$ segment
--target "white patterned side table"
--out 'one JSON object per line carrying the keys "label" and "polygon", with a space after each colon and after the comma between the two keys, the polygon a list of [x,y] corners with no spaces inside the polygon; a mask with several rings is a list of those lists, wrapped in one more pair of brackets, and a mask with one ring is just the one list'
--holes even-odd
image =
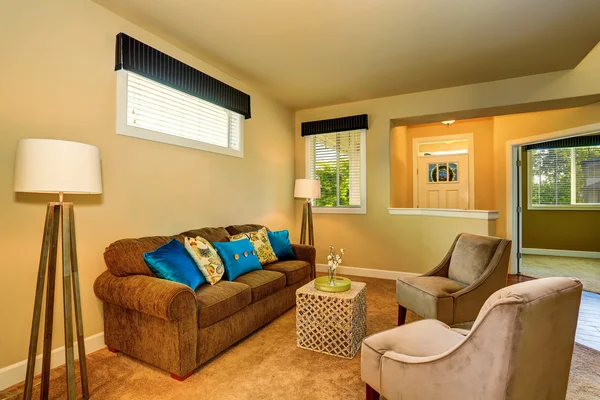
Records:
{"label": "white patterned side table", "polygon": [[296,291],[296,312],[297,346],[302,348],[345,358],[352,359],[358,351],[366,334],[366,283],[353,282],[350,290],[339,293],[334,293],[319,291],[314,286],[313,280]]}

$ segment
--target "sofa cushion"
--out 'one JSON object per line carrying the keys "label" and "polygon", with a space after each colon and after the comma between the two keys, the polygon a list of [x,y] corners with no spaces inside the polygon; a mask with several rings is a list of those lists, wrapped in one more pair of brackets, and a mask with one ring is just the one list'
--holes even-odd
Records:
{"label": "sofa cushion", "polygon": [[268,237],[272,247],[279,261],[280,260],[295,260],[296,256],[293,250],[291,243],[289,239],[289,230],[281,230],[283,231],[272,232],[268,231]]}
{"label": "sofa cushion", "polygon": [[285,275],[276,271],[258,270],[240,276],[233,282],[241,283],[248,285],[251,289],[253,303],[258,301],[275,293],[282,289],[284,289],[286,285]]}
{"label": "sofa cushion", "polygon": [[286,280],[286,285],[289,286],[294,284],[306,277],[309,277],[311,272],[311,267],[309,263],[304,261],[298,260],[289,260],[287,261],[280,261],[270,264],[264,265],[263,268],[264,270],[275,271],[285,274]]}
{"label": "sofa cushion", "polygon": [[452,279],[469,285],[476,281],[483,273],[489,264],[496,251],[502,239],[494,237],[474,235],[463,232],[458,239],[451,256],[449,267],[448,277]]}
{"label": "sofa cushion", "polygon": [[213,243],[224,265],[225,272],[224,279],[231,281],[235,280],[239,276],[255,270],[261,270],[262,268],[259,259],[253,246],[247,238],[239,241],[229,242],[217,242]]}
{"label": "sofa cushion", "polygon": [[256,253],[260,261],[261,265],[263,265],[277,261],[278,259],[269,240],[268,231],[264,227],[256,231],[233,235],[228,237],[231,242],[248,239],[256,251]]}
{"label": "sofa cushion", "polygon": [[200,236],[206,239],[210,242],[224,242],[228,241],[229,232],[225,228],[221,227],[214,228],[210,227],[203,228],[197,229],[187,231],[180,234],[181,236],[194,237]]}
{"label": "sofa cushion", "polygon": [[143,258],[143,253],[150,252],[167,243],[174,238],[183,244],[184,238],[181,236],[154,236],[150,237],[145,237],[134,239],[121,239],[109,245],[104,252],[104,257],[108,270],[114,275],[120,277],[135,275],[140,275],[155,276],[146,264]]}
{"label": "sofa cushion", "polygon": [[198,235],[196,238],[185,237],[185,247],[208,283],[212,285],[216,284],[222,277],[225,271],[223,262],[212,244],[206,239]]}
{"label": "sofa cushion", "polygon": [[246,233],[256,231],[257,231],[265,226],[257,224],[256,224],[247,224],[243,225],[235,225],[229,226],[225,228],[229,234],[230,235],[236,235],[242,233]]}
{"label": "sofa cushion", "polygon": [[144,253],[143,257],[147,265],[156,277],[184,284],[188,286],[193,290],[197,288],[200,284],[206,283],[206,279],[190,255],[181,243],[174,238],[166,244],[161,246],[153,251]]}
{"label": "sofa cushion", "polygon": [[252,295],[250,286],[241,283],[221,280],[214,285],[204,284],[195,289],[198,306],[198,323],[200,328],[207,327],[235,313],[248,305],[252,302]]}
{"label": "sofa cushion", "polygon": [[434,276],[407,276],[400,277],[397,281],[397,286],[396,295],[398,304],[414,312],[424,318],[437,319],[448,324],[452,324],[454,315],[453,311],[454,301],[452,294],[466,287],[463,283],[457,282],[447,278]]}

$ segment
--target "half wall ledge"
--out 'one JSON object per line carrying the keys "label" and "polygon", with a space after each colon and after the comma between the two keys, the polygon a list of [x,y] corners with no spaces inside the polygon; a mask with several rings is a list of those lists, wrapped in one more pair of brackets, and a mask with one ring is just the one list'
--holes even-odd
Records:
{"label": "half wall ledge", "polygon": [[388,208],[389,214],[394,215],[421,216],[431,216],[455,218],[487,220],[498,220],[499,211],[495,210],[473,210],[451,209],[418,208]]}

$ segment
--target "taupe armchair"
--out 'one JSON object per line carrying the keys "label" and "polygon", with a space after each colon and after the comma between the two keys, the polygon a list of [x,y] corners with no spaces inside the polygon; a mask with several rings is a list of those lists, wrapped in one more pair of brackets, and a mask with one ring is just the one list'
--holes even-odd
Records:
{"label": "taupe armchair", "polygon": [[378,400],[380,394],[389,400],[481,400],[521,400],[526,399],[565,400],[582,290],[580,281],[567,278],[545,278],[514,285],[497,291],[486,301],[470,331],[454,329],[436,320],[422,320],[373,335],[363,341],[361,356],[361,376],[367,387],[367,399]]}
{"label": "taupe armchair", "polygon": [[398,325],[404,324],[407,309],[424,318],[436,319],[450,325],[465,322],[474,321],[486,299],[497,290],[506,286],[511,244],[510,240],[493,237],[463,233],[458,235],[448,253],[438,266],[423,275],[405,274],[396,281],[396,297],[399,305],[398,316]]}

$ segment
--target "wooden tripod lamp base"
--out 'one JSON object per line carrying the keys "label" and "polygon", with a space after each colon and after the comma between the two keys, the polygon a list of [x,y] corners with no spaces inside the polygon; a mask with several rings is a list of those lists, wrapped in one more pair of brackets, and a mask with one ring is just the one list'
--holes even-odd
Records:
{"label": "wooden tripod lamp base", "polygon": [[314,229],[313,224],[312,205],[310,200],[306,200],[303,205],[302,223],[301,230],[300,240],[300,244],[306,244],[306,236],[308,231],[308,244],[314,247]]}
{"label": "wooden tripod lamp base", "polygon": [[49,395],[50,371],[53,329],[54,305],[58,242],[62,237],[62,264],[64,327],[67,388],[67,396],[69,400],[76,399],[73,328],[73,300],[74,306],[83,399],[89,399],[89,394],[85,347],[84,340],[75,234],[73,203],[53,202],[48,204],[37,281],[25,383],[23,400],[32,400],[32,392],[40,324],[43,304],[44,285],[47,277],[43,343],[42,373],[40,393],[40,399],[47,399]]}

